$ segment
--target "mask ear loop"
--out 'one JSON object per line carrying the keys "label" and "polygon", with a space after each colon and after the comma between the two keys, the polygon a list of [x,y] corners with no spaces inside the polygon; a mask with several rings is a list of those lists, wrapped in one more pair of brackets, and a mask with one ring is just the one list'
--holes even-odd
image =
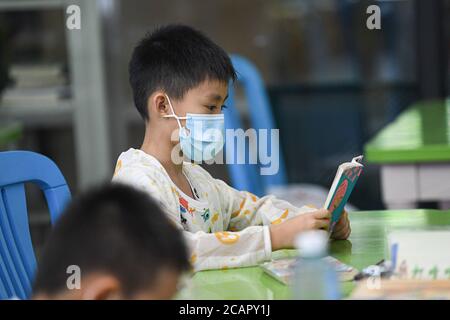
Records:
{"label": "mask ear loop", "polygon": [[[170,108],[172,112],[172,115],[166,115],[162,117],[167,118],[175,118],[179,126],[180,130],[182,130],[182,128],[180,120],[185,120],[189,118],[187,117],[180,117],[175,114],[172,104],[169,97],[165,93],[165,97],[167,98]],[[187,130],[186,128],[185,130]]]}

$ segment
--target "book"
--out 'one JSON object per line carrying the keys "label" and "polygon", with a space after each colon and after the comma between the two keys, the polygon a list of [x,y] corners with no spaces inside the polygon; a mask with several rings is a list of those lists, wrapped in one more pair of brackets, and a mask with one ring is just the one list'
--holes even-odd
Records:
{"label": "book", "polygon": [[12,87],[5,90],[0,98],[0,107],[17,108],[23,107],[28,108],[36,107],[39,108],[43,106],[48,107],[57,107],[62,99],[66,99],[70,97],[70,91],[68,86],[56,86],[55,87],[41,88],[20,88]]}
{"label": "book", "polygon": [[[295,266],[296,262],[301,263],[301,258],[294,258],[285,258],[274,260],[267,262],[263,263],[261,266],[265,273],[266,273],[282,283],[286,285],[292,284],[292,279],[295,273]],[[346,264],[331,256],[328,256],[324,258],[329,263],[335,267],[338,277],[341,282],[352,281],[355,275],[358,274],[358,270],[353,267]]]}
{"label": "book", "polygon": [[60,103],[61,99],[66,99],[70,98],[70,87],[67,82],[66,75],[63,70],[63,66],[57,63],[49,64],[41,63],[43,64],[14,64],[10,66],[9,74],[12,81],[12,85],[4,90],[1,95],[0,107],[13,108],[26,108],[57,107]]}
{"label": "book", "polygon": [[46,64],[14,64],[10,66],[9,73],[10,77],[13,81],[15,88],[41,88],[57,86],[61,86],[67,84],[66,76],[63,71],[63,68],[61,64]]}
{"label": "book", "polygon": [[333,230],[340,217],[354,187],[362,171],[363,166],[361,162],[364,156],[360,155],[360,156],[353,158],[351,162],[344,163],[339,166],[326,200],[323,207],[331,212],[331,218],[329,230],[330,235]]}

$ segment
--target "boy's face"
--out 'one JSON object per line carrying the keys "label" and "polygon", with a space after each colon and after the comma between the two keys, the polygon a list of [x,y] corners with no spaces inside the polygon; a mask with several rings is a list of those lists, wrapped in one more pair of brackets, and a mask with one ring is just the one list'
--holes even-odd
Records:
{"label": "boy's face", "polygon": [[[227,97],[228,87],[228,83],[216,80],[206,80],[196,87],[186,92],[182,99],[176,100],[169,96],[175,115],[182,117],[186,116],[186,113],[201,114],[220,114],[225,101]],[[163,118],[164,115],[173,115],[166,97],[163,92],[155,92],[149,99],[149,110],[151,126],[158,126],[158,131],[162,131],[171,136],[174,131],[179,129],[177,122],[174,118]],[[182,126],[185,126],[185,120],[180,120]]]}
{"label": "boy's face", "polygon": [[134,300],[168,300],[173,298],[177,291],[178,282],[180,277],[179,273],[170,269],[166,269],[159,272],[155,284],[150,289],[142,291],[136,294],[131,298]]}

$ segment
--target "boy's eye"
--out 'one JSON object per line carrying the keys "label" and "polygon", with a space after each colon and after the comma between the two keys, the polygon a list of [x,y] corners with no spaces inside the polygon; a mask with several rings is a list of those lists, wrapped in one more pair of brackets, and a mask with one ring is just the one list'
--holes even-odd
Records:
{"label": "boy's eye", "polygon": [[[218,107],[214,105],[210,106],[205,106],[206,108],[212,112],[216,110]],[[225,105],[223,105],[219,108],[222,110],[228,107]]]}

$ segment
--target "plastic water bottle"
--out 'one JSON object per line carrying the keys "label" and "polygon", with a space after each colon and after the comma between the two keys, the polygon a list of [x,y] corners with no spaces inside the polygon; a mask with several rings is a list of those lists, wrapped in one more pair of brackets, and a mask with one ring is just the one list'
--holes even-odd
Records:
{"label": "plastic water bottle", "polygon": [[328,253],[328,233],[324,231],[315,230],[317,231],[307,231],[300,234],[296,239],[296,246],[299,251],[300,256],[295,265],[295,276],[293,284],[293,298],[299,300],[335,300],[340,298],[340,293],[337,273],[334,267],[324,259]]}

